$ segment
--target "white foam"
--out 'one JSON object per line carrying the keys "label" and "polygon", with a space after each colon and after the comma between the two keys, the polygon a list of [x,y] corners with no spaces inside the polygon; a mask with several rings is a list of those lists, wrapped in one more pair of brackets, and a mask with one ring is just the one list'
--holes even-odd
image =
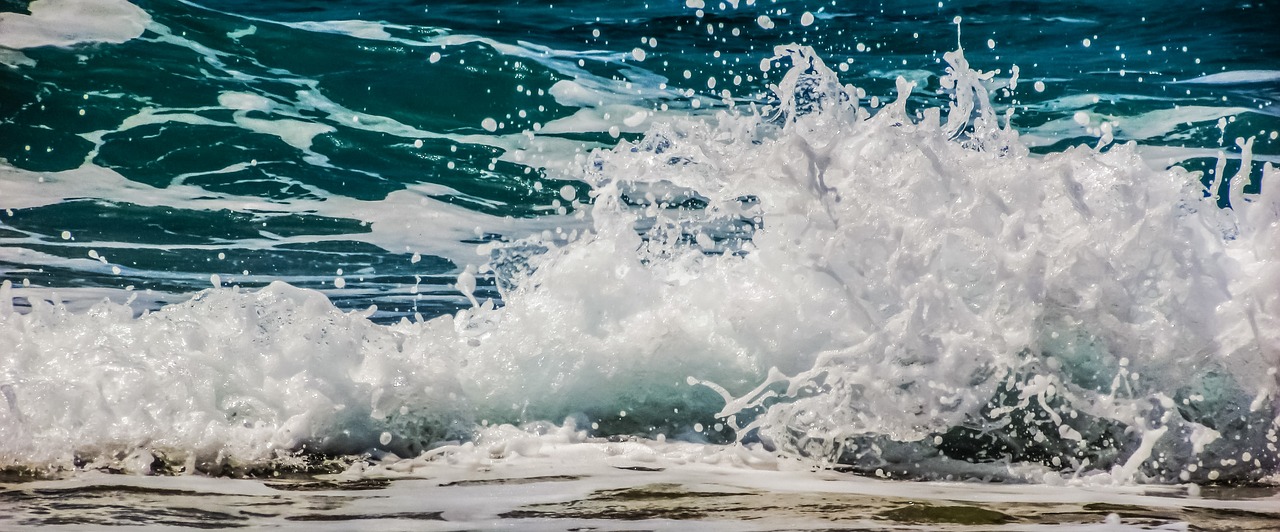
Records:
{"label": "white foam", "polygon": [[[259,197],[247,197],[211,192],[203,188],[178,182],[162,188],[127,179],[113,170],[87,163],[76,169],[58,172],[33,172],[0,164],[0,178],[6,182],[5,194],[0,199],[0,209],[22,209],[55,204],[69,199],[89,197],[117,203],[131,203],[143,206],[215,211],[224,209],[239,212],[256,212],[266,216],[295,213],[358,219],[369,223],[369,233],[322,236],[267,237],[237,241],[237,245],[249,249],[264,249],[282,243],[304,243],[335,239],[364,241],[391,251],[414,250],[445,257],[461,265],[476,259],[474,247],[459,241],[474,237],[474,227],[483,226],[493,231],[515,232],[536,231],[567,224],[556,219],[522,220],[492,217],[430,197],[452,193],[449,188],[428,183],[411,184],[378,201],[366,201],[346,197],[325,195],[320,199],[295,199],[287,203],[271,202]],[[196,115],[165,115],[178,121],[196,120]],[[94,243],[100,247],[136,244]]]}
{"label": "white foam", "polygon": [[1240,84],[1267,83],[1280,81],[1280,71],[1274,70],[1238,70],[1215,73],[1177,82],[1187,84]]}
{"label": "white foam", "polygon": [[382,23],[360,20],[341,20],[337,21],[308,21],[289,23],[285,25],[295,28],[315,32],[340,34],[363,39],[388,41],[393,39],[387,31],[388,25]]}
{"label": "white foam", "polygon": [[18,51],[5,48],[0,48],[0,64],[8,66],[12,68],[25,67],[30,67],[36,64],[35,60]]}
{"label": "white foam", "polygon": [[46,46],[67,47],[84,43],[122,43],[141,36],[152,20],[150,16],[140,8],[124,0],[34,0],[27,6],[31,15],[16,13],[0,13],[0,47],[22,49]]}

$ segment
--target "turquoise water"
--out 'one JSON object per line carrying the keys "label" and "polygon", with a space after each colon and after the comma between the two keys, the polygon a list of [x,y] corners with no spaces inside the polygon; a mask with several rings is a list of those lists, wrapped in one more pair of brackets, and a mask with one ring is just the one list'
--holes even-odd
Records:
{"label": "turquoise water", "polygon": [[599,436],[635,435],[760,444],[784,454],[925,478],[994,474],[953,464],[1033,464],[1066,473],[1100,471],[1157,482],[1275,479],[1278,325],[1275,193],[1264,192],[1280,154],[1278,7],[1254,3],[988,2],[457,2],[82,2],[0,0],[0,197],[0,277],[7,281],[2,384],[11,424],[0,432],[0,454],[15,469],[102,467],[126,461],[211,471],[299,451],[412,455],[491,424],[571,421]]}

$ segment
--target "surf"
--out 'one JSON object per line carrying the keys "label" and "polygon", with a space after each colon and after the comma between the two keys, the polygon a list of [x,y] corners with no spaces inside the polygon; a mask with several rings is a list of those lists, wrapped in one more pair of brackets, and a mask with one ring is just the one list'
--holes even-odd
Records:
{"label": "surf", "polygon": [[[589,190],[565,187],[556,203],[579,218],[516,241],[485,243],[454,285],[473,305],[451,316],[376,325],[365,311],[340,311],[321,293],[276,282],[262,289],[213,288],[177,305],[136,315],[130,306],[105,300],[81,313],[35,297],[16,310],[10,281],[0,288],[0,342],[13,348],[1,367],[0,451],[7,470],[49,473],[90,469],[221,474],[306,467],[325,455],[372,461],[436,455],[504,426],[538,437],[549,423],[589,439],[628,436],[738,446],[804,463],[897,478],[997,478],[1041,482],[1098,475],[1128,483],[1259,481],[1275,476],[1280,340],[1280,179],[1268,163],[1249,194],[1251,141],[1239,140],[1243,170],[1228,178],[1221,161],[1207,187],[1193,171],[1150,167],[1133,144],[1108,140],[1033,156],[989,94],[1015,82],[970,68],[961,49],[947,54],[941,88],[951,101],[946,108],[915,108],[909,95],[924,88],[899,78],[896,99],[884,102],[846,84],[808,47],[784,46],[761,67],[783,72],[769,100],[723,109],[714,116],[656,120],[642,137],[578,157],[576,176]],[[497,300],[476,293],[477,280],[497,285]]]}

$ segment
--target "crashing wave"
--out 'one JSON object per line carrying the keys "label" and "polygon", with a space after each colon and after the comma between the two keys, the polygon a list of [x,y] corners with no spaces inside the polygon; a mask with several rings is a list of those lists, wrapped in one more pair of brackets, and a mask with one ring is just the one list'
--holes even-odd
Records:
{"label": "crashing wave", "polygon": [[[593,187],[585,230],[549,231],[519,242],[488,244],[489,263],[462,273],[457,286],[472,299],[476,275],[496,275],[504,304],[481,300],[455,316],[384,326],[336,309],[320,294],[278,283],[255,292],[215,288],[186,303],[136,317],[127,305],[104,302],[82,315],[36,300],[27,314],[14,313],[7,283],[0,293],[0,345],[11,346],[0,364],[0,455],[9,469],[115,468],[133,471],[238,471],[319,455],[413,456],[441,442],[467,439],[480,426],[566,419],[599,435],[669,435],[691,440],[758,442],[782,455],[894,476],[992,475],[1008,464],[1036,463],[1071,475],[1107,471],[1118,479],[1160,482],[1258,480],[1277,471],[1280,416],[1280,176],[1266,165],[1258,194],[1245,194],[1246,169],[1226,181],[1221,166],[1207,190],[1191,171],[1149,168],[1131,144],[1077,148],[1033,157],[987,99],[994,76],[969,69],[961,50],[945,55],[950,67],[940,86],[954,98],[948,110],[907,108],[914,85],[899,79],[897,100],[880,108],[846,85],[808,48],[786,47],[777,52],[795,66],[776,85],[777,106],[655,125],[643,138],[582,159],[582,179]],[[1216,207],[1224,188],[1232,208]],[[1241,143],[1247,170],[1251,144]]]}

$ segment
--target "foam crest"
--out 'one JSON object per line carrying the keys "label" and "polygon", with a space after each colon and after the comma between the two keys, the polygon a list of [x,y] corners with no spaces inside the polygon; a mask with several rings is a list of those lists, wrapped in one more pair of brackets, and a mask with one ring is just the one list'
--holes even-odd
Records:
{"label": "foam crest", "polygon": [[[146,473],[157,467],[218,473],[286,458],[301,449],[324,453],[358,453],[378,448],[416,455],[424,442],[450,439],[455,423],[469,429],[466,416],[456,413],[462,401],[444,382],[448,377],[436,363],[448,364],[448,357],[424,362],[420,344],[405,339],[403,330],[376,326],[359,314],[338,312],[322,294],[277,283],[251,294],[229,289],[206,291],[184,304],[134,318],[128,307],[105,301],[82,314],[73,314],[56,305],[33,299],[30,314],[13,314],[11,308],[0,309],[0,342],[11,347],[3,366],[5,408],[0,408],[0,453],[9,467],[38,468],[103,467]],[[394,441],[380,441],[383,431],[396,434]],[[10,287],[6,280],[2,294],[8,302]]]}

